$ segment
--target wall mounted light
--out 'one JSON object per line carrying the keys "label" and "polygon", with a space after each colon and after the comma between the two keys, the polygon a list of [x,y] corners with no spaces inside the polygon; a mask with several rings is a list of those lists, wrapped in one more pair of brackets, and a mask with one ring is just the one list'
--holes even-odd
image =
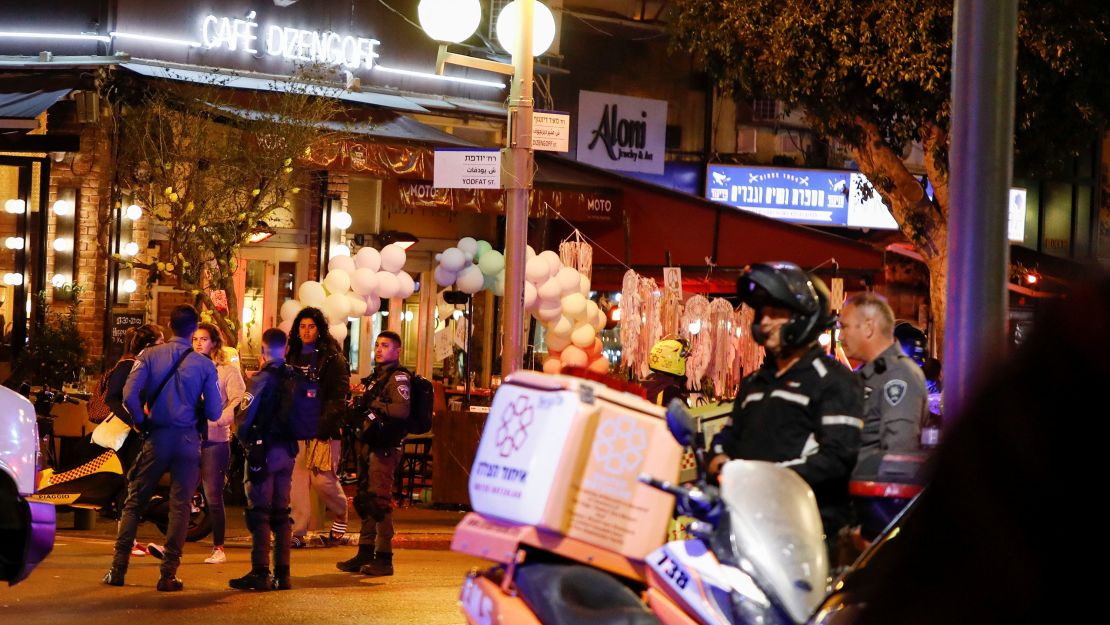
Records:
{"label": "wall mounted light", "polygon": [[417,237],[407,232],[391,231],[385,231],[374,235],[379,245],[384,248],[386,245],[395,244],[406,250],[419,241]]}
{"label": "wall mounted light", "polygon": [[25,242],[24,237],[7,237],[5,240],[5,248],[12,250],[19,250],[24,248]]}
{"label": "wall mounted light", "polygon": [[56,273],[51,279],[51,284],[56,288],[60,289],[71,283],[72,280],[70,276],[64,274]]}
{"label": "wall mounted light", "polygon": [[73,202],[69,200],[59,199],[53,204],[53,211],[55,215],[60,217],[73,216],[75,212],[75,207]]}
{"label": "wall mounted light", "polygon": [[26,211],[26,204],[24,200],[16,198],[16,199],[5,200],[4,207],[5,212],[12,214],[24,214]]}
{"label": "wall mounted light", "polygon": [[74,242],[72,238],[64,237],[59,237],[54,240],[52,246],[56,252],[72,252],[74,248]]}
{"label": "wall mounted light", "polygon": [[332,222],[333,226],[341,230],[347,230],[352,224],[352,217],[346,210],[332,214]]}
{"label": "wall mounted light", "polygon": [[138,254],[139,250],[139,247],[137,243],[133,241],[124,244],[121,248],[121,256],[132,257]]}
{"label": "wall mounted light", "polygon": [[262,242],[270,238],[275,234],[274,232],[265,221],[257,221],[256,228],[248,237],[248,242],[253,244]]}
{"label": "wall mounted light", "polygon": [[3,283],[7,285],[13,286],[17,286],[23,284],[23,274],[17,273],[6,273],[3,278]]}
{"label": "wall mounted light", "polygon": [[137,288],[137,283],[132,279],[127,279],[122,282],[120,288],[122,292],[130,294],[135,292]]}
{"label": "wall mounted light", "polygon": [[77,265],[75,240],[77,236],[77,220],[79,189],[75,187],[58,187],[50,218],[52,222],[54,239],[51,246],[53,251],[49,266],[52,273],[50,284],[55,287],[54,299],[69,300],[73,298],[72,284],[77,274]]}
{"label": "wall mounted light", "polygon": [[332,245],[330,249],[330,257],[343,256],[350,256],[351,254],[350,248],[346,245],[341,243],[337,243]]}
{"label": "wall mounted light", "polygon": [[137,221],[142,217],[143,213],[142,208],[135,204],[130,204],[125,208],[124,216],[128,219],[132,221]]}

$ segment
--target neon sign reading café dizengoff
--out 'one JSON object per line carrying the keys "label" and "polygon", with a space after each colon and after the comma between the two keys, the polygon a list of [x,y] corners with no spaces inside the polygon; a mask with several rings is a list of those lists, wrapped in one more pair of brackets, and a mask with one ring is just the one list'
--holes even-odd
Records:
{"label": "neon sign reading caf\u00e9 dizengoff", "polygon": [[[261,44],[265,53],[272,56],[281,56],[287,60],[317,62],[340,65],[350,70],[359,68],[372,69],[378,54],[376,49],[380,42],[375,39],[345,35],[329,31],[319,31],[269,24],[261,31]],[[255,20],[256,12],[251,10],[244,19],[215,16],[211,14],[204,17],[201,24],[201,41],[207,49],[223,47],[229,50],[257,54],[260,26]]]}

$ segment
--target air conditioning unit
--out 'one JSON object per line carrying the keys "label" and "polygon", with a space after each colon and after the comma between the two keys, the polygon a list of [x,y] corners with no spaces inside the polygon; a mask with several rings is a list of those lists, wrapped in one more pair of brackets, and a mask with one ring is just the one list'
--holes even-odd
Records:
{"label": "air conditioning unit", "polygon": [[758,143],[758,130],[754,128],[741,128],[737,130],[736,152],[742,154],[753,154],[757,153]]}

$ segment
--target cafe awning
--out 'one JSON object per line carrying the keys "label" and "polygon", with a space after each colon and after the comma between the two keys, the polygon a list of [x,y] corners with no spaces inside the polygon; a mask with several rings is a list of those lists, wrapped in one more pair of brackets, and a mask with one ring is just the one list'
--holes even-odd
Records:
{"label": "cafe awning", "polygon": [[37,130],[39,126],[38,117],[61,98],[68,94],[71,89],[61,89],[57,90],[42,90],[19,92],[0,93],[0,133],[12,130],[21,131]]}

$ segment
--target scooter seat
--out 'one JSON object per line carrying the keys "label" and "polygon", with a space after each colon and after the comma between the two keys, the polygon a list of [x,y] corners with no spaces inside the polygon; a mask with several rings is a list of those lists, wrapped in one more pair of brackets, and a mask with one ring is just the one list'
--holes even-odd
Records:
{"label": "scooter seat", "polygon": [[612,576],[600,570],[580,565],[548,564],[533,564],[519,567],[514,580],[522,598],[543,625],[660,625],[660,621],[648,610],[633,591]]}

